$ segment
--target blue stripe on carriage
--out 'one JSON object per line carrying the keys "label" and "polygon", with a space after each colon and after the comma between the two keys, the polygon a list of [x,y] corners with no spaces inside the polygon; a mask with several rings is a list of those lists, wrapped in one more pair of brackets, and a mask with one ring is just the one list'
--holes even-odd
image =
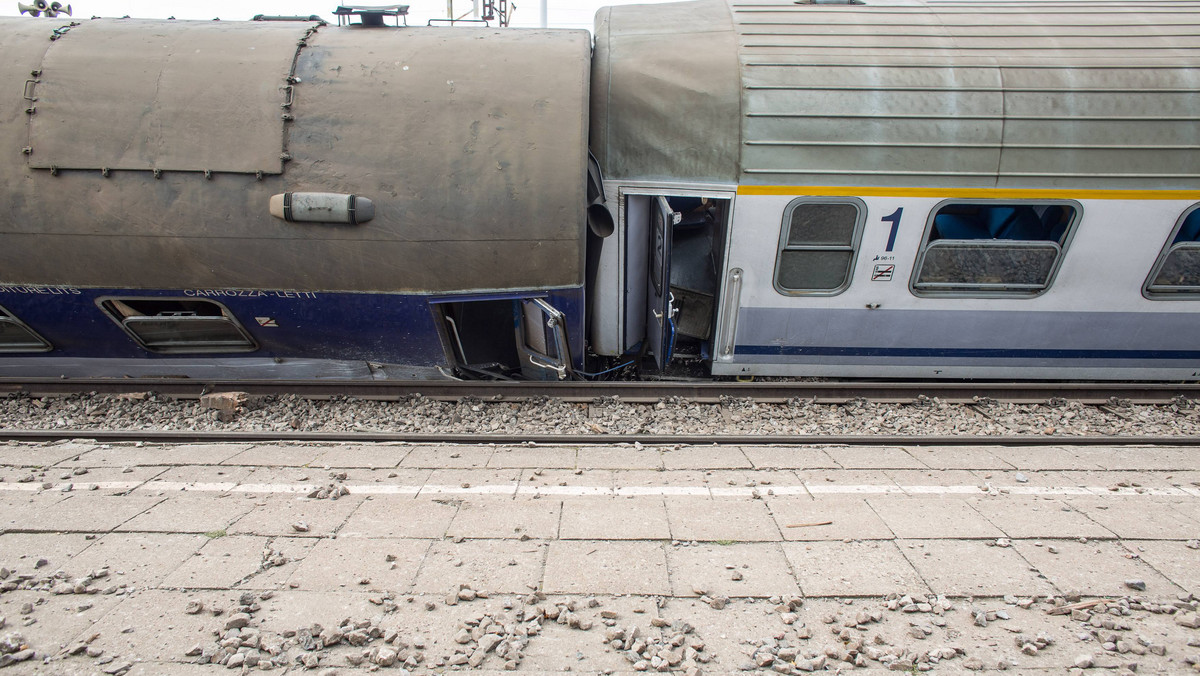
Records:
{"label": "blue stripe on carriage", "polygon": [[96,305],[103,298],[161,298],[211,300],[223,304],[260,346],[255,352],[229,352],[229,356],[354,360],[422,366],[436,366],[446,362],[431,307],[432,303],[543,297],[567,317],[568,335],[578,368],[582,362],[584,289],[422,295],[410,294],[301,292],[285,290],[205,289],[156,290],[0,285],[0,305],[50,342],[54,349],[48,352],[6,354],[33,359],[45,357],[161,359],[216,357],[221,353],[158,354],[144,350]]}
{"label": "blue stripe on carriage", "polygon": [[987,359],[1064,360],[1068,359],[1181,360],[1200,360],[1200,350],[1130,350],[1108,349],[1019,349],[997,348],[903,348],[839,346],[793,346],[737,345],[734,355],[788,357],[857,357],[951,359]]}

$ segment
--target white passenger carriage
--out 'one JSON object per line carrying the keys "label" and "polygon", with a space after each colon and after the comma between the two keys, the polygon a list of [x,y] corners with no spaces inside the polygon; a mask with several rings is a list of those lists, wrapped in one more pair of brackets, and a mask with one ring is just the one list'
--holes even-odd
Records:
{"label": "white passenger carriage", "polygon": [[703,0],[689,3],[608,8],[598,15],[592,79],[591,149],[604,176],[605,205],[617,223],[613,237],[591,240],[591,345],[602,355],[626,355],[643,340],[660,365],[684,350],[711,359],[713,374],[1088,379],[1195,379],[1200,372],[1200,2],[1016,2]]}

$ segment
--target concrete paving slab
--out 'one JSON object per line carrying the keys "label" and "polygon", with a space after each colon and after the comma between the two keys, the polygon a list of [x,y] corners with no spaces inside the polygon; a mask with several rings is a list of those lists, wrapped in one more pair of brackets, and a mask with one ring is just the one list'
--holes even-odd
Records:
{"label": "concrete paving slab", "polygon": [[[1184,516],[1193,522],[1200,523],[1200,500],[1192,499],[1174,499],[1167,502],[1172,510]],[[1190,525],[1186,530],[1191,531]]]}
{"label": "concrete paving slab", "polygon": [[47,531],[73,531],[95,533],[107,532],[114,529],[163,501],[164,498],[140,495],[118,496],[99,495],[95,492],[82,493],[74,491],[68,498],[49,505],[39,512],[36,519],[25,523],[26,530]]}
{"label": "concrete paving slab", "polygon": [[891,493],[902,494],[903,492],[884,470],[831,470],[815,469],[797,471],[800,477],[811,494],[815,496],[822,493],[845,494],[872,494]]}
{"label": "concrete paving slab", "polygon": [[669,546],[666,551],[673,595],[678,597],[707,595],[714,596],[723,595],[731,598],[799,595],[800,591],[788,560],[778,542],[765,543],[703,544],[695,546]]}
{"label": "concrete paving slab", "polygon": [[185,444],[181,445],[151,444],[105,444],[95,446],[77,460],[63,461],[63,466],[112,467],[205,465],[218,464],[250,448],[251,444]]}
{"label": "concrete paving slab", "polygon": [[[67,568],[69,559],[85,549],[92,543],[84,533],[0,533],[0,566],[21,573],[39,574]],[[46,570],[40,572],[36,567],[36,563],[41,559],[47,560]]]}
{"label": "concrete paving slab", "polygon": [[595,470],[539,469],[531,470],[527,469],[522,471],[520,484],[517,491],[519,495],[541,494],[546,495],[579,495],[581,491],[572,489],[586,488],[596,495],[611,495],[615,488],[616,471],[610,470]]}
{"label": "concrete paving slab", "polygon": [[[57,490],[68,483],[73,485],[73,491],[88,491],[92,484],[96,484],[102,492],[110,493],[117,489],[121,492],[138,488],[142,483],[153,479],[169,469],[163,466],[138,466],[122,468],[112,467],[89,468],[81,466],[72,468],[59,466],[51,469],[43,479],[53,482]],[[82,474],[75,474],[80,471],[86,472]]]}
{"label": "concrete paving slab", "polygon": [[6,444],[0,444],[0,465],[15,467],[49,467],[77,457],[81,458],[96,448],[96,444],[84,443],[62,443],[52,442],[47,444],[10,442]]}
{"label": "concrete paving slab", "polygon": [[708,496],[708,477],[704,472],[698,470],[665,472],[661,470],[619,470],[614,472],[614,481],[617,493],[630,495],[641,494],[667,495],[678,494],[691,494]]}
{"label": "concrete paving slab", "polygon": [[487,466],[496,469],[574,469],[576,465],[576,457],[577,449],[573,447],[543,446],[520,446],[499,448],[489,458]]}
{"label": "concrete paving slab", "polygon": [[221,462],[225,465],[246,465],[258,467],[268,466],[285,467],[313,466],[317,457],[324,452],[324,447],[313,445],[289,444],[257,444],[252,445],[241,452]]}
{"label": "concrete paving slab", "polygon": [[[1112,541],[1093,541],[1083,544],[1077,541],[1034,542],[1025,540],[1013,541],[1013,548],[1059,590],[1078,592],[1088,596],[1120,596],[1137,592],[1125,586],[1124,581],[1137,579],[1146,582],[1145,595],[1156,597],[1173,597],[1183,590],[1145,562],[1131,556],[1130,550],[1120,543]],[[1054,547],[1057,553],[1052,553],[1049,547]]]}
{"label": "concrete paving slab", "polygon": [[1163,489],[1169,489],[1179,482],[1173,480],[1172,472],[1158,471],[1150,472],[1126,470],[1105,471],[1064,471],[1055,473],[1066,485],[1083,486],[1115,493],[1138,493],[1157,492]]}
{"label": "concrete paving slab", "polygon": [[261,565],[260,569],[240,581],[234,588],[240,590],[265,590],[274,591],[291,588],[286,585],[292,575],[320,540],[313,538],[283,537],[268,537],[264,545],[263,552],[263,563],[270,561],[270,565]]}
{"label": "concrete paving slab", "polygon": [[257,491],[263,494],[289,492],[306,494],[315,488],[325,487],[331,484],[345,485],[353,492],[357,487],[404,486],[407,493],[412,495],[423,485],[431,470],[347,468],[341,469],[318,467],[258,467],[242,480],[235,490],[240,493]]}
{"label": "concrete paving slab", "polygon": [[892,541],[815,541],[806,543],[794,542],[784,543],[783,549],[794,571],[805,597],[880,597],[892,593],[906,594],[929,593],[928,586]]}
{"label": "concrete paving slab", "polygon": [[1091,448],[1099,457],[1098,463],[1108,470],[1152,471],[1164,470],[1200,471],[1200,450],[1193,448],[1144,447],[1098,447]]}
{"label": "concrete paving slab", "polygon": [[[695,635],[705,643],[705,651],[713,660],[701,670],[706,674],[741,674],[742,666],[751,663],[749,653],[753,652],[755,644],[779,635],[794,645],[800,644],[793,627],[801,625],[801,621],[792,626],[783,624],[778,614],[769,603],[734,600],[723,609],[718,610],[697,599],[672,599],[660,611],[662,618],[677,626],[686,623],[696,627]],[[819,630],[829,631],[815,617],[810,623],[814,636],[820,636]],[[651,628],[648,623],[638,623],[644,632],[653,637],[660,637],[660,630]],[[672,630],[664,629],[668,636]]]}
{"label": "concrete paving slab", "polygon": [[1030,564],[1012,548],[994,547],[980,540],[945,540],[898,541],[897,546],[934,593],[961,596],[1045,595],[1056,593],[1054,587],[1030,568]]}
{"label": "concrete paving slab", "polygon": [[346,519],[338,533],[341,538],[367,537],[436,539],[444,537],[458,509],[461,500],[457,498],[413,498],[398,496],[372,496],[360,504]]}
{"label": "concrete paving slab", "polygon": [[864,498],[852,496],[823,496],[819,499],[800,497],[768,497],[767,502],[784,540],[803,541],[856,539],[892,539],[896,536]]}
{"label": "concrete paving slab", "polygon": [[978,487],[981,483],[974,472],[956,469],[948,470],[885,470],[886,475],[907,493],[916,495],[929,494],[929,491],[922,489],[935,488],[946,489],[946,494],[951,494],[955,491],[969,489]]}
{"label": "concrete paving slab", "polygon": [[151,661],[135,664],[126,674],[126,676],[212,676],[216,674],[228,673],[228,669],[220,665],[201,665],[161,661]]}
{"label": "concrete paving slab", "polygon": [[253,467],[238,467],[189,465],[185,466],[167,468],[136,488],[137,492],[153,493],[160,490],[166,493],[183,490],[194,490],[207,494],[218,492],[223,488],[230,488],[240,483],[252,474]]}
{"label": "concrete paving slab", "polygon": [[393,591],[403,593],[410,590],[430,546],[430,541],[393,538],[366,539],[348,538],[335,540],[327,539],[319,540],[289,579],[288,585],[298,584],[301,589],[312,591],[336,591],[343,588],[367,591]]}
{"label": "concrete paving slab", "polygon": [[447,532],[450,537],[494,539],[516,539],[521,538],[548,539],[557,538],[561,510],[561,501],[549,498],[535,499],[526,498],[510,499],[478,497],[463,500]]}
{"label": "concrete paving slab", "polygon": [[992,452],[991,447],[977,446],[918,446],[914,447],[905,447],[909,454],[930,468],[944,470],[958,469],[963,470],[985,470],[989,469],[1004,470],[1016,469],[1011,465],[1000,459]]}
{"label": "concrete paving slab", "polygon": [[408,445],[382,444],[365,446],[361,445],[339,444],[323,448],[311,464],[314,466],[336,468],[396,468],[412,449]]}
{"label": "concrete paving slab", "polygon": [[645,497],[613,498],[577,498],[564,500],[559,535],[560,539],[603,540],[669,540],[671,536],[664,499],[660,497]]}
{"label": "concrete paving slab", "polygon": [[215,536],[209,538],[195,554],[185,560],[173,571],[164,578],[160,586],[166,588],[203,589],[228,589],[259,571],[262,566],[264,552],[268,547],[269,538],[254,536]]}
{"label": "concrete paving slab", "polygon": [[594,541],[556,540],[549,545],[542,588],[548,593],[597,594],[611,595],[634,594],[667,595],[671,593],[664,543],[639,541]]}
{"label": "concrete paving slab", "polygon": [[87,548],[72,556],[64,568],[72,576],[79,577],[91,571],[106,567],[110,569],[109,579],[96,583],[100,587],[123,584],[138,588],[157,587],[171,573],[196,553],[208,541],[204,536],[175,533],[108,533],[91,542]]}
{"label": "concrete paving slab", "polygon": [[1068,478],[1065,472],[1054,470],[974,470],[973,472],[977,477],[980,485],[993,487],[1002,490],[1015,489],[1019,490],[1030,487],[1063,487],[1076,486]]}
{"label": "concrete paving slab", "polygon": [[461,584],[467,584],[474,590],[497,594],[527,594],[540,587],[547,543],[538,541],[498,540],[469,540],[458,543],[448,540],[441,540],[433,543],[426,556],[415,581],[413,593],[443,596],[458,590]]}
{"label": "concrete paving slab", "polygon": [[1068,503],[1057,497],[1021,496],[1004,495],[995,497],[972,498],[968,503],[1009,538],[1110,538],[1114,537],[1113,533],[1074,508]]}
{"label": "concrete paving slab", "polygon": [[434,494],[448,490],[459,493],[459,489],[474,489],[487,494],[500,495],[514,495],[521,478],[521,469],[441,469],[432,471],[420,494]]}
{"label": "concrete paving slab", "polygon": [[[550,674],[577,673],[602,674],[610,670],[615,674],[631,674],[632,666],[619,651],[613,650],[601,643],[605,624],[600,612],[616,614],[615,625],[626,629],[635,625],[643,632],[653,631],[657,635],[658,630],[651,627],[650,620],[659,616],[656,604],[646,603],[643,597],[613,598],[597,598],[600,605],[590,609],[580,602],[575,614],[592,622],[596,627],[590,631],[582,631],[551,622],[544,623],[542,630],[535,639],[530,641],[518,673]],[[550,603],[559,600],[551,596]]]}
{"label": "concrete paving slab", "polygon": [[971,507],[966,500],[955,497],[907,497],[874,496],[866,498],[868,503],[896,536],[903,539],[944,538],[992,538],[1003,537],[1004,533]]}
{"label": "concrete paving slab", "polygon": [[214,497],[183,493],[168,497],[118,526],[120,531],[201,533],[225,530],[234,522],[253,509],[254,504],[250,501],[236,497]]}
{"label": "concrete paving slab", "polygon": [[169,590],[145,590],[129,596],[88,630],[101,635],[93,644],[111,655],[120,655],[155,661],[183,661],[185,652],[197,643],[206,644],[212,640],[212,631],[224,627],[224,617],[215,617],[208,611],[190,616],[182,611],[190,600],[199,600],[208,608],[221,607],[227,609],[233,607],[228,592],[197,593]]}
{"label": "concrete paving slab", "polygon": [[1136,552],[1144,562],[1166,577],[1176,585],[1196,596],[1200,596],[1200,548],[1189,547],[1186,542],[1154,540],[1149,541],[1129,540],[1124,544]]}
{"label": "concrete paving slab", "polygon": [[489,446],[415,446],[401,462],[399,467],[408,468],[447,469],[452,468],[485,468],[495,449]]}
{"label": "concrete paving slab", "polygon": [[765,495],[769,492],[777,492],[785,494],[793,494],[808,495],[807,491],[797,472],[793,470],[758,469],[735,469],[733,470],[712,470],[705,472],[706,482],[714,496],[726,495],[751,496],[755,490],[761,495]]}
{"label": "concrete paving slab", "polygon": [[667,501],[666,505],[672,538],[680,540],[744,542],[753,541],[778,541],[782,539],[779,529],[763,501],[734,498],[707,499],[685,497]]}
{"label": "concrete paving slab", "polygon": [[589,446],[578,449],[576,460],[579,469],[640,470],[652,470],[664,467],[660,450],[656,447],[596,447]]}
{"label": "concrete paving slab", "polygon": [[[14,591],[0,595],[0,615],[6,618],[7,624],[0,634],[19,633],[28,645],[39,652],[53,655],[66,646],[72,643],[121,603],[123,597],[112,595],[57,595],[27,591]],[[29,615],[21,615],[21,608],[25,603],[31,604],[33,609]],[[5,667],[5,676],[12,672],[13,667]],[[34,620],[33,624],[25,625],[26,620]],[[44,673],[57,673],[52,670]]]}
{"label": "concrete paving slab", "polygon": [[30,530],[39,530],[35,526],[42,513],[51,506],[70,496],[57,491],[41,491],[37,492],[17,491],[8,492],[0,490],[0,532]]}
{"label": "concrete paving slab", "polygon": [[1006,447],[998,448],[993,451],[997,458],[1018,470],[1094,470],[1103,469],[1099,462],[1105,455],[1087,447],[1037,447]]}
{"label": "concrete paving slab", "polygon": [[747,446],[742,449],[745,455],[755,468],[766,469],[836,469],[840,466],[827,454],[824,448],[775,446]]}
{"label": "concrete paving slab", "polygon": [[826,453],[842,468],[847,469],[929,469],[923,463],[908,453],[906,449],[897,447],[831,447],[826,449]]}
{"label": "concrete paving slab", "polygon": [[[260,496],[240,503],[246,510],[226,528],[230,534],[245,534],[302,537],[324,537],[337,532],[366,497],[353,494],[341,497],[337,500],[309,498],[293,494]],[[308,530],[297,530],[298,523],[304,525]]]}
{"label": "concrete paving slab", "polygon": [[739,447],[733,446],[685,446],[681,448],[667,448],[662,451],[662,456],[664,467],[669,470],[691,470],[752,468],[752,464]]}
{"label": "concrete paving slab", "polygon": [[1169,500],[1141,496],[1137,497],[1069,497],[1065,499],[1070,505],[1121,538],[1133,539],[1187,540],[1200,537],[1200,521],[1191,518],[1180,511]]}

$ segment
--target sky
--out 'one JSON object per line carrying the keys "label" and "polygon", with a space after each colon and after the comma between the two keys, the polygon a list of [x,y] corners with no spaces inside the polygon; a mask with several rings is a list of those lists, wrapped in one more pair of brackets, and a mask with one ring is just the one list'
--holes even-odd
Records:
{"label": "sky", "polygon": [[[280,15],[305,15],[316,14],[334,23],[332,10],[339,4],[338,0],[210,0],[201,2],[174,0],[59,0],[64,4],[71,4],[74,18],[97,16],[112,17],[159,18],[196,19],[207,20],[218,17],[224,20],[248,20],[257,14]],[[664,0],[546,0],[548,21],[551,27],[592,29],[595,12],[604,5],[647,3]],[[406,0],[410,6],[409,25],[423,25],[431,18],[447,18],[447,0]],[[540,18],[540,0],[510,0],[513,26],[537,26]],[[32,4],[33,0],[2,0],[0,16],[19,16],[18,2]],[[453,0],[455,17],[469,14],[472,9],[472,0]],[[364,0],[356,4],[379,5],[389,1],[397,4],[401,0]]]}

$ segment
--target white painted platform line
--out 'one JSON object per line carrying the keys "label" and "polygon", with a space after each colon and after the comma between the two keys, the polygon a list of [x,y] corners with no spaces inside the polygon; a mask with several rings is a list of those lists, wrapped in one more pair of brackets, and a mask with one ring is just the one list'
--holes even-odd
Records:
{"label": "white painted platform line", "polygon": [[[426,485],[419,487],[419,493],[475,495],[516,495],[517,483],[498,485],[470,486],[466,487],[447,485]],[[354,487],[347,486],[353,494]]]}
{"label": "white painted platform line", "polygon": [[54,483],[51,488],[43,488],[42,482],[19,483],[0,483],[0,491],[37,493],[35,492],[63,492],[68,485],[73,488],[67,493],[82,492],[89,492],[92,485],[97,486],[97,490],[115,490],[120,491],[131,490],[140,486],[145,482],[67,482]]}
{"label": "white painted platform line", "polygon": [[[643,486],[522,486],[512,484],[471,486],[445,485],[427,485],[345,484],[350,494],[385,495],[474,495],[525,496],[548,495],[570,497],[609,496],[709,497],[718,498],[774,497],[807,495],[818,496],[890,494],[919,496],[960,495],[1079,496],[1132,498],[1148,497],[1200,498],[1200,489],[1193,487],[1122,488],[1114,490],[1106,486],[993,486],[983,487],[971,485],[947,486],[903,486],[888,484],[777,486],[765,487]],[[73,488],[65,494],[88,492],[91,485],[102,491],[147,491],[209,493],[306,494],[323,486],[312,484],[271,484],[263,483],[138,481],[124,482],[56,483],[45,489],[42,483],[0,483],[0,492],[30,493],[63,491],[68,485]]]}
{"label": "white painted platform line", "polygon": [[839,495],[848,494],[904,494],[904,489],[897,485],[846,485],[836,486],[807,484],[808,491],[814,495],[821,494]]}
{"label": "white painted platform line", "polygon": [[903,492],[918,495],[982,495],[987,493],[987,491],[976,486],[939,486],[919,485],[917,486],[898,486]]}
{"label": "white painted platform line", "polygon": [[616,495],[623,496],[695,496],[710,497],[710,490],[706,487],[685,487],[653,486],[624,486],[615,489]]}
{"label": "white painted platform line", "polygon": [[516,495],[548,495],[571,496],[614,496],[616,493],[614,488],[608,487],[562,486],[521,486],[516,491]]}

